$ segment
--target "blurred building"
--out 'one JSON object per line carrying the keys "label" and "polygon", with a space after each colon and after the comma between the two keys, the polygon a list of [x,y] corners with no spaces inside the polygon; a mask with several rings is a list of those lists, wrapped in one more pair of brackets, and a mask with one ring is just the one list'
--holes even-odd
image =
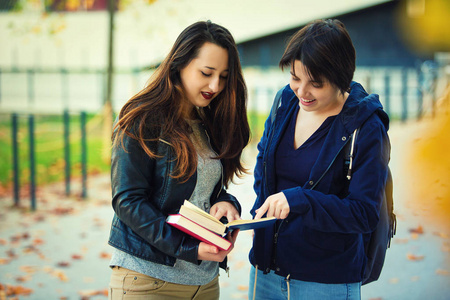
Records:
{"label": "blurred building", "polygon": [[[435,93],[440,90],[437,78],[443,78],[441,85],[446,87],[448,74],[445,68],[449,63],[448,48],[417,51],[408,39],[407,24],[413,20],[409,15],[425,14],[431,2],[438,2],[444,12],[448,11],[448,2],[437,0],[409,0],[399,1],[371,0],[363,1],[357,0],[337,1],[329,0],[303,1],[295,0],[271,1],[245,0],[236,5],[236,0],[213,1],[209,0],[140,0],[118,2],[127,4],[116,12],[115,23],[113,104],[116,111],[135,93],[141,89],[152,72],[151,66],[157,65],[168,51],[179,32],[194,21],[209,19],[226,27],[231,31],[237,41],[249,90],[249,109],[266,113],[276,91],[288,82],[288,72],[281,73],[278,64],[288,38],[309,21],[320,18],[337,18],[344,22],[354,42],[357,53],[357,71],[354,77],[370,91],[378,93],[390,114],[396,118],[405,119],[418,116],[432,108]],[[1,111],[59,112],[64,109],[75,110],[100,111],[105,98],[107,55],[108,14],[106,9],[107,0],[51,1],[11,0],[2,3],[0,7],[0,106]],[[21,3],[20,12],[11,12],[17,3]]]}

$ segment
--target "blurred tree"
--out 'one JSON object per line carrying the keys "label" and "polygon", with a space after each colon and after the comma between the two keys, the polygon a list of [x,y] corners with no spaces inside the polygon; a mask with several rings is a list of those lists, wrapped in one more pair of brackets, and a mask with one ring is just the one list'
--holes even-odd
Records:
{"label": "blurred tree", "polygon": [[412,50],[423,53],[445,52],[450,51],[450,28],[449,24],[450,10],[450,1],[446,0],[407,0],[400,3],[398,14],[399,27],[405,40],[410,46]]}
{"label": "blurred tree", "polygon": [[[112,89],[114,77],[114,62],[113,58],[114,52],[114,19],[116,11],[120,10],[124,10],[134,2],[131,0],[0,0],[0,11],[19,12],[29,10],[43,13],[43,18],[52,13],[57,13],[61,15],[65,13],[107,10],[109,16],[108,33],[108,51],[107,55],[108,59],[106,74],[106,89],[103,112],[103,133],[104,137],[103,154],[103,159],[106,163],[110,161],[110,149],[113,119],[112,98]],[[37,33],[41,32],[41,27],[37,25],[32,28],[32,32]],[[51,35],[65,29],[65,26],[58,26],[58,31],[50,31]],[[158,0],[143,0],[147,5],[151,5]],[[14,25],[12,24],[9,26],[14,30]]]}

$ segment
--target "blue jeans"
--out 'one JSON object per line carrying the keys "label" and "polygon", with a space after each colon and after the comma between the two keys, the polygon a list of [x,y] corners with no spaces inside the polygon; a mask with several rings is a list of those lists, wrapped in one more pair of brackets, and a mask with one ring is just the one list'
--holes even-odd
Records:
{"label": "blue jeans", "polygon": [[[361,300],[361,283],[328,284],[290,279],[288,284],[286,278],[275,274],[272,270],[269,274],[263,274],[263,271],[257,270],[256,300],[275,300],[288,299],[288,292],[289,294],[289,299],[302,300],[325,300],[329,299],[336,300]],[[253,300],[253,292],[255,280],[255,267],[252,266],[250,271],[249,294],[249,300]]]}

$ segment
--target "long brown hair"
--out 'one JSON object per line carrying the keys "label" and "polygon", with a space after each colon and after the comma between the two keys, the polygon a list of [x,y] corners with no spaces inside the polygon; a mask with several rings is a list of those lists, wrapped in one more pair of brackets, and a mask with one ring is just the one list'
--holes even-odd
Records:
{"label": "long brown hair", "polygon": [[243,77],[237,49],[234,39],[227,29],[219,25],[207,21],[194,23],[188,27],[180,34],[169,53],[150,79],[146,87],[127,102],[120,111],[118,123],[114,127],[115,132],[113,138],[115,146],[123,141],[123,135],[126,134],[132,138],[137,140],[146,153],[152,158],[157,158],[154,148],[150,147],[148,142],[157,142],[162,140],[171,144],[174,150],[177,160],[176,170],[170,176],[185,181],[195,173],[197,168],[197,155],[189,136],[191,129],[185,119],[183,107],[186,102],[180,76],[180,71],[198,56],[199,50],[207,41],[228,50],[228,75],[225,87],[207,107],[197,109],[198,115],[206,126],[211,142],[217,153],[216,159],[222,159],[225,187],[230,182],[235,174],[239,177],[246,172],[240,161],[243,148],[249,143],[250,131],[246,113],[247,91]]}

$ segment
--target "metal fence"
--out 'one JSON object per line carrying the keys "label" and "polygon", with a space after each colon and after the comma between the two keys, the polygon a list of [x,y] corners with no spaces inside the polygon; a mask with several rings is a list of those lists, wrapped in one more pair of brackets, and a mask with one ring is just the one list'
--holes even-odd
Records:
{"label": "metal fence", "polygon": [[[41,115],[62,115],[64,126],[64,164],[66,195],[70,194],[71,163],[70,158],[70,134],[69,123],[71,114],[80,114],[82,166],[82,197],[86,197],[86,181],[87,177],[86,154],[88,150],[86,140],[86,113],[99,113],[103,107],[105,95],[105,72],[101,70],[88,70],[84,69],[74,70],[59,69],[45,70],[22,70],[15,68],[0,70],[0,115],[11,115],[13,185],[15,203],[19,203],[19,191],[20,187],[19,166],[18,119],[27,118],[29,143],[29,176],[31,207],[35,209],[35,194],[36,186],[35,155],[36,143],[34,139],[34,117]],[[420,118],[427,112],[434,113],[434,102],[436,98],[436,83],[439,79],[438,72],[431,68],[424,71],[424,68],[400,68],[379,67],[375,68],[359,68],[355,74],[355,80],[362,83],[368,92],[379,94],[385,109],[392,119],[403,121]],[[289,82],[289,73],[282,74],[278,69],[249,69],[243,70],[249,92],[248,107],[251,129],[256,140],[262,133],[264,120],[269,112],[276,91]],[[116,72],[113,87],[113,109],[116,113],[130,97],[143,88],[153,71],[136,69]]]}
{"label": "metal fence", "polygon": [[[96,69],[79,69],[75,70],[59,69],[24,69],[12,68],[10,69],[0,69],[0,111],[5,112],[61,113],[65,110],[76,111],[97,112],[101,111],[105,97],[106,76],[105,71]],[[360,67],[355,74],[355,80],[361,82],[368,92],[380,94],[380,99],[391,118],[404,121],[411,118],[421,117],[425,111],[432,110],[436,84],[438,73],[436,67],[425,68],[399,68],[387,67],[365,68]],[[278,89],[288,83],[288,74],[282,73],[277,69],[243,69],[249,92],[248,110],[265,113],[269,111],[273,97]],[[143,88],[153,71],[149,70],[130,69],[117,71],[114,77],[112,98],[113,110],[118,111],[129,98]]]}
{"label": "metal fence", "polygon": [[[42,115],[12,113],[10,116],[11,140],[11,151],[12,185],[14,204],[18,207],[20,200],[20,191],[24,186],[21,181],[21,164],[25,163],[19,153],[25,151],[28,155],[26,162],[26,166],[29,170],[28,175],[30,206],[31,210],[36,210],[36,189],[37,183],[36,160],[36,154],[40,147],[36,141],[36,118],[42,117]],[[63,112],[61,120],[63,127],[63,154],[61,158],[64,162],[64,171],[65,193],[67,196],[71,194],[71,176],[72,170],[71,151],[70,138],[71,134],[70,123],[71,116],[67,110]],[[79,152],[81,153],[80,157],[81,173],[81,190],[80,194],[81,198],[87,198],[87,135],[86,124],[87,119],[85,111],[79,114],[80,147]],[[25,145],[19,141],[26,133],[27,141]],[[3,119],[4,127],[6,122]],[[2,114],[3,118],[6,115]]]}

